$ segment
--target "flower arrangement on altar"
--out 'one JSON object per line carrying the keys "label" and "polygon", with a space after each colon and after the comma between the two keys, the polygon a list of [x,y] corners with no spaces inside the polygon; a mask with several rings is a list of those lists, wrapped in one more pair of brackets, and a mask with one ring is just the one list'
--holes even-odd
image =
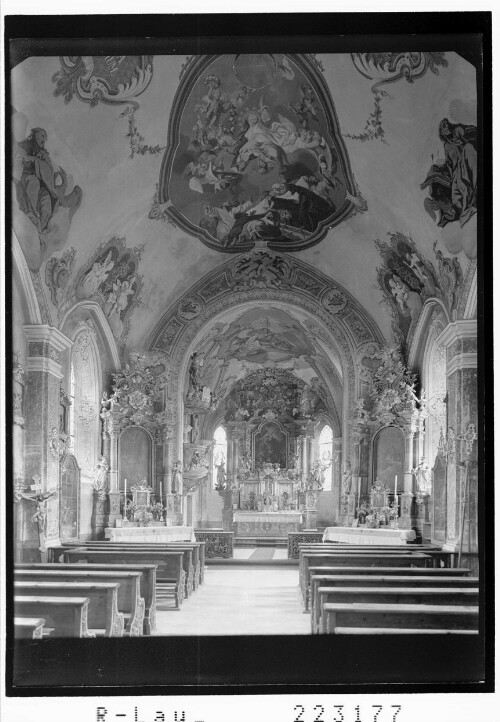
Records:
{"label": "flower arrangement on altar", "polygon": [[138,521],[141,526],[145,526],[149,522],[153,521],[153,514],[148,507],[141,507],[135,512],[134,519],[136,521]]}
{"label": "flower arrangement on altar", "polygon": [[138,505],[130,500],[126,500],[124,511],[124,517],[130,522],[134,521],[139,522],[140,525],[145,525],[152,521],[162,521],[164,512],[166,507],[159,501],[146,505]]}

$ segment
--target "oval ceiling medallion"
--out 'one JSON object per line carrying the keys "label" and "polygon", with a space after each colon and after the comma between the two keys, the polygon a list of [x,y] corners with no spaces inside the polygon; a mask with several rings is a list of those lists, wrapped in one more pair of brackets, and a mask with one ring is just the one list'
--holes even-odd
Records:
{"label": "oval ceiling medallion", "polygon": [[174,223],[213,249],[225,252],[249,251],[258,240],[277,250],[296,251],[312,246],[323,238],[329,229],[337,225],[355,210],[351,199],[357,192],[331,97],[326,84],[311,58],[300,55],[238,55],[201,56],[190,63],[176,94],[169,123],[168,142],[160,173],[158,200]]}

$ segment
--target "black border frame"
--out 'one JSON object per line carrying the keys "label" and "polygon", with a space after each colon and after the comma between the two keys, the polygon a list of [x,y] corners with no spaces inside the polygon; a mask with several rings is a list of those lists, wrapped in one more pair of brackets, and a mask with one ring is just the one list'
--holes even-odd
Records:
{"label": "black border frame", "polygon": [[[14,679],[14,642],[11,628],[7,629],[6,694],[15,697],[44,696],[166,695],[306,693],[491,692],[494,688],[493,500],[488,496],[486,517],[485,483],[493,478],[493,405],[485,391],[493,378],[492,265],[491,58],[491,12],[452,13],[365,13],[218,15],[5,16],[4,46],[6,99],[10,96],[10,61],[14,65],[31,55],[48,55],[138,51],[151,54],[202,54],[216,52],[248,52],[261,42],[270,52],[340,52],[411,49],[457,51],[478,69],[479,143],[479,177],[482,182],[478,219],[478,243],[480,250],[478,260],[478,347],[478,448],[483,451],[479,466],[480,545],[484,551],[479,560],[482,579],[480,639],[440,639],[437,645],[413,640],[411,654],[401,654],[410,642],[402,637],[384,639],[384,655],[374,654],[369,639],[358,642],[355,656],[347,646],[323,637],[190,637],[84,641],[46,640],[42,643],[17,642],[15,652],[19,665],[28,671],[28,679]],[[9,397],[12,363],[8,345],[12,330],[11,308],[11,260],[6,251],[6,390]],[[8,481],[12,476],[12,460],[8,455],[6,480],[7,529],[11,528],[13,493]],[[7,580],[7,619],[13,619],[13,608],[10,573]],[[6,190],[6,238],[10,237],[10,183]],[[11,411],[6,403],[6,441],[8,450],[11,438]],[[12,539],[7,539],[7,571],[13,564]],[[9,149],[10,119],[6,109],[5,147]],[[5,172],[8,179],[10,153],[5,153]]]}

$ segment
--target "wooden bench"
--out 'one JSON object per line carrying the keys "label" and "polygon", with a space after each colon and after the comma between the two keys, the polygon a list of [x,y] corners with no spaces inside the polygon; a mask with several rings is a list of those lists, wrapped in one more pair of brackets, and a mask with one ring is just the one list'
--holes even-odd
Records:
{"label": "wooden bench", "polygon": [[124,632],[124,616],[118,610],[117,599],[119,584],[106,582],[72,581],[23,581],[14,581],[14,590],[17,595],[32,596],[40,595],[46,597],[50,596],[65,597],[85,596],[89,598],[89,605],[87,622],[89,630],[94,636],[115,637],[122,637]]}
{"label": "wooden bench", "polygon": [[179,548],[192,548],[194,572],[193,577],[193,588],[196,589],[204,580],[205,554],[205,542],[162,542],[158,543],[150,542],[120,542],[98,541],[67,541],[48,549],[48,562],[59,562],[63,555],[65,549],[84,548],[109,549],[118,544],[118,548],[143,549],[159,550],[157,551]]}
{"label": "wooden bench", "polygon": [[14,634],[16,639],[43,639],[43,630],[45,623],[45,619],[41,618],[19,617],[14,617]]}
{"label": "wooden bench", "polygon": [[55,597],[15,595],[14,600],[15,617],[36,617],[44,619],[52,637],[92,638],[94,635],[89,632],[87,625],[87,618],[89,602],[88,597],[68,597],[64,598]]}
{"label": "wooden bench", "polygon": [[111,583],[119,584],[117,591],[117,608],[119,613],[123,615],[125,626],[125,631],[128,636],[142,636],[144,627],[145,603],[140,591],[141,572],[127,568],[124,564],[117,569],[103,568],[97,570],[91,565],[76,564],[69,567],[62,564],[26,564],[16,566],[14,570],[14,581],[42,582]]}
{"label": "wooden bench", "polygon": [[64,554],[64,563],[83,562],[94,564],[114,564],[118,563],[127,564],[136,564],[140,563],[153,564],[157,566],[156,578],[157,584],[169,585],[177,610],[181,605],[184,597],[185,581],[185,573],[183,567],[183,551],[158,551],[143,550],[131,551],[126,549],[120,550],[96,550],[77,548],[79,549],[65,549]]}
{"label": "wooden bench", "polygon": [[317,594],[318,587],[336,588],[341,587],[405,587],[409,588],[418,587],[461,588],[478,589],[478,578],[443,575],[424,576],[426,570],[422,570],[422,576],[365,574],[357,574],[349,575],[345,574],[331,575],[319,573],[312,573],[310,579],[310,593],[311,627],[312,633],[317,633],[320,614],[320,600]]}
{"label": "wooden bench", "polygon": [[308,551],[323,551],[327,550],[358,551],[374,550],[379,551],[420,551],[431,557],[433,566],[437,568],[453,568],[455,558],[458,552],[450,551],[445,551],[441,548],[435,545],[427,545],[410,543],[406,545],[375,545],[349,544],[337,542],[326,542],[322,543],[305,543],[299,545],[299,558],[301,549]]}
{"label": "wooden bench", "polygon": [[195,569],[195,561],[193,557],[194,550],[192,544],[179,542],[177,543],[159,544],[151,543],[107,542],[96,543],[90,542],[79,548],[83,548],[87,549],[120,551],[125,549],[131,551],[147,551],[170,552],[181,551],[183,555],[183,568],[185,573],[184,598],[188,598],[192,593],[194,589]]}
{"label": "wooden bench", "polygon": [[350,604],[326,603],[323,608],[323,613],[326,618],[325,629],[327,634],[336,634],[336,627],[367,627],[374,628],[378,627],[400,629],[478,629],[478,621],[479,617],[478,606],[407,604],[366,604],[358,603]]}
{"label": "wooden bench", "polygon": [[304,610],[308,612],[309,606],[310,583],[309,576],[309,566],[313,565],[317,567],[325,566],[336,567],[429,567],[430,558],[419,552],[407,554],[382,553],[368,554],[347,554],[337,553],[321,554],[305,552],[302,555],[303,563],[302,570],[299,569],[299,581],[303,600]]}
{"label": "wooden bench", "polygon": [[350,627],[336,627],[335,631],[335,635],[344,635],[348,636],[359,635],[445,635],[457,635],[461,636],[478,635],[480,631],[472,629],[427,629],[417,628],[413,629],[403,628],[380,628]]}
{"label": "wooden bench", "polygon": [[316,631],[320,634],[326,634],[326,620],[323,611],[327,603],[350,604],[376,604],[392,606],[397,605],[415,605],[422,604],[434,606],[439,605],[452,605],[477,607],[479,599],[479,591],[475,589],[468,589],[458,588],[454,589],[422,587],[394,587],[376,588],[367,586],[363,587],[324,587],[320,586],[317,591],[319,602],[320,614]]}
{"label": "wooden bench", "polygon": [[[407,554],[424,553],[420,550],[416,550],[401,546],[393,548],[382,547],[378,548],[370,547],[365,547],[355,548],[351,547],[339,548],[339,545],[333,544],[329,545],[321,545],[321,547],[299,549],[299,573],[302,574],[306,565],[305,560],[305,556],[309,556],[315,554],[321,556],[333,554],[352,555],[356,556],[361,554],[370,557],[382,554],[389,554],[397,556]],[[428,565],[432,566],[430,559]]]}

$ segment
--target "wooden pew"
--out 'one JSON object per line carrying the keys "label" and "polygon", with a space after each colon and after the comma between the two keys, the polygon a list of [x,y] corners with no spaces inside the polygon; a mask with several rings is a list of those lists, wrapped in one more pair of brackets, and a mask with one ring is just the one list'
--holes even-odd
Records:
{"label": "wooden pew", "polygon": [[92,565],[75,564],[68,567],[62,564],[25,564],[14,567],[14,581],[43,582],[55,582],[114,583],[119,584],[117,591],[117,604],[118,612],[123,615],[125,623],[125,631],[128,636],[142,636],[144,627],[145,603],[140,591],[141,572],[131,569],[124,565],[114,569],[105,567],[98,570]]}
{"label": "wooden pew", "polygon": [[68,597],[64,598],[39,596],[27,596],[15,595],[14,600],[15,617],[40,617],[45,619],[47,627],[51,628],[51,637],[66,637],[89,638],[95,637],[89,631],[87,625],[87,617],[89,602],[88,597]]}
{"label": "wooden pew", "polygon": [[350,567],[429,567],[430,558],[419,552],[404,554],[386,553],[364,554],[353,554],[333,553],[323,554],[304,552],[302,556],[303,562],[302,570],[299,569],[299,579],[302,595],[304,610],[308,612],[309,606],[310,583],[309,576],[309,566]]}
{"label": "wooden pew", "polygon": [[203,583],[204,576],[205,556],[205,542],[183,542],[179,541],[171,542],[121,542],[99,541],[86,541],[82,542],[74,541],[69,541],[52,548],[49,561],[58,561],[66,548],[82,548],[109,549],[117,547],[119,548],[140,549],[160,550],[192,549],[192,562],[194,569],[191,575],[191,580],[190,587],[196,589],[199,585]]}
{"label": "wooden pew", "polygon": [[43,639],[43,630],[45,623],[45,619],[41,618],[19,617],[14,617],[14,634],[16,639]]}
{"label": "wooden pew", "polygon": [[327,542],[323,543],[307,543],[299,545],[299,556],[301,548],[307,551],[319,550],[317,551],[340,550],[364,551],[368,549],[380,551],[388,550],[395,551],[402,550],[407,551],[420,551],[426,554],[432,558],[433,566],[437,568],[453,568],[454,564],[454,560],[458,553],[453,551],[445,551],[441,548],[435,545],[414,544],[400,545],[373,545],[349,544],[333,542]]}
{"label": "wooden pew", "polygon": [[317,633],[320,615],[320,600],[317,593],[318,587],[329,587],[333,588],[344,587],[361,587],[366,586],[382,588],[387,587],[405,587],[409,588],[418,587],[461,588],[478,589],[478,578],[452,576],[445,574],[424,575],[427,570],[422,570],[422,576],[399,575],[400,569],[397,574],[391,575],[367,574],[359,573],[350,575],[344,574],[333,575],[318,573],[312,573],[310,579],[310,594],[311,626],[312,634]]}
{"label": "wooden pew", "polygon": [[429,629],[417,628],[413,629],[403,628],[383,628],[379,627],[375,628],[353,627],[336,627],[335,631],[335,635],[347,636],[372,635],[428,635],[438,635],[438,637],[443,635],[476,636],[479,634],[479,630],[469,629]]}
{"label": "wooden pew", "polygon": [[98,543],[90,542],[78,548],[101,550],[107,551],[108,550],[119,551],[124,549],[132,551],[163,551],[170,552],[181,551],[183,555],[183,568],[185,573],[184,598],[188,598],[192,593],[194,589],[195,567],[195,561],[193,558],[194,549],[192,544],[179,542],[178,543],[158,544],[153,543],[149,544],[121,542],[104,542]]}
{"label": "wooden pew", "polygon": [[319,600],[320,614],[316,631],[320,634],[326,634],[326,620],[323,611],[327,603],[350,604],[378,604],[391,606],[398,605],[415,605],[422,604],[434,606],[439,605],[477,606],[479,599],[479,589],[416,587],[394,587],[376,588],[367,586],[363,587],[324,587],[320,586],[317,591]]}
{"label": "wooden pew", "polygon": [[388,576],[401,575],[413,577],[415,576],[442,577],[457,579],[471,576],[471,570],[467,568],[457,568],[451,569],[447,568],[407,567],[402,568],[396,567],[351,567],[347,566],[343,567],[328,565],[315,566],[313,561],[308,567],[308,580],[309,598],[311,587],[311,579],[319,574],[328,575],[381,575]]}
{"label": "wooden pew", "polygon": [[479,612],[476,606],[409,604],[364,604],[358,603],[350,604],[326,603],[323,608],[323,613],[326,618],[326,634],[335,634],[338,627],[364,627],[374,628],[378,627],[400,629],[438,629],[442,630],[453,629],[478,629]]}
{"label": "wooden pew", "polygon": [[24,596],[34,596],[39,595],[44,596],[67,597],[84,596],[89,598],[89,605],[87,622],[89,630],[94,636],[115,637],[122,637],[124,632],[124,616],[118,610],[117,599],[119,584],[107,582],[71,581],[32,581],[25,580],[14,582],[14,590],[16,594]]}
{"label": "wooden pew", "polygon": [[64,554],[64,562],[84,562],[94,564],[114,564],[118,563],[127,564],[147,563],[157,565],[157,583],[172,584],[172,594],[177,610],[181,605],[184,597],[185,579],[185,573],[183,567],[183,551],[169,551],[143,550],[131,551],[126,549],[120,550],[97,550],[77,548],[78,549],[65,549]]}
{"label": "wooden pew", "polygon": [[[387,547],[362,546],[330,544],[325,544],[312,547],[308,545],[299,547],[299,573],[302,573],[304,569],[304,555],[319,554],[317,555],[337,554],[356,555],[363,554],[368,556],[372,556],[380,554],[390,554],[397,555],[419,553],[425,553],[418,549],[413,549],[405,546]],[[428,566],[432,566],[431,561]]]}

